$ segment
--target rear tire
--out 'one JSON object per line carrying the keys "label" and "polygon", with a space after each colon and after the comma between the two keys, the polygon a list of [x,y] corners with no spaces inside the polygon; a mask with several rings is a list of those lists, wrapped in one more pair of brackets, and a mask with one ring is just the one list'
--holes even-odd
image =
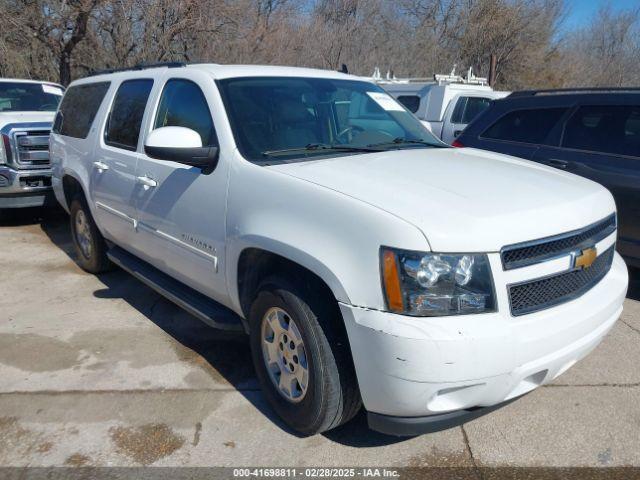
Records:
{"label": "rear tire", "polygon": [[360,409],[361,401],[349,345],[337,304],[333,298],[322,293],[322,288],[301,288],[279,277],[271,277],[261,284],[250,311],[250,336],[252,356],[257,375],[268,402],[289,427],[304,435],[313,435],[336,427],[350,420]]}
{"label": "rear tire", "polygon": [[84,197],[79,195],[74,198],[70,205],[70,224],[77,262],[81,268],[90,273],[96,274],[105,272],[114,268],[107,256],[108,247],[104,238],[98,229],[94,221],[89,208]]}

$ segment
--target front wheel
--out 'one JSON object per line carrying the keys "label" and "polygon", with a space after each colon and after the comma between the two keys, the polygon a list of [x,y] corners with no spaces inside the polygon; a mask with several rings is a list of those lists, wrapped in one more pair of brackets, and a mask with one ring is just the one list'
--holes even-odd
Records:
{"label": "front wheel", "polygon": [[96,274],[110,270],[113,266],[107,257],[108,247],[102,235],[98,229],[94,221],[84,197],[78,196],[72,200],[70,207],[70,226],[78,264],[87,272]]}
{"label": "front wheel", "polygon": [[305,292],[281,278],[273,277],[262,284],[250,312],[252,356],[257,375],[267,400],[286,424],[301,434],[311,435],[334,428],[350,420],[362,406],[346,334],[340,324],[339,311],[329,298],[314,291]]}

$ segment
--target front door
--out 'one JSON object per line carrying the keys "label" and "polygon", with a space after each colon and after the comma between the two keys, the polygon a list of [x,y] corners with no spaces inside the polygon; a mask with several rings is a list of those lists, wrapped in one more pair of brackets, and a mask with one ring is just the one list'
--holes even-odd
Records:
{"label": "front door", "polygon": [[[138,233],[136,243],[137,253],[159,269],[197,290],[219,300],[226,298],[227,292],[223,272],[225,229],[226,191],[228,173],[223,150],[217,167],[213,172],[205,174],[198,168],[169,161],[155,159],[142,154],[137,163],[136,176],[138,184],[136,188],[136,202],[138,213]],[[168,79],[163,86],[153,115],[148,122],[148,131],[167,126],[177,126],[189,128],[200,134],[203,146],[218,146],[210,107],[213,103],[214,81],[209,77],[183,78],[175,77]]]}

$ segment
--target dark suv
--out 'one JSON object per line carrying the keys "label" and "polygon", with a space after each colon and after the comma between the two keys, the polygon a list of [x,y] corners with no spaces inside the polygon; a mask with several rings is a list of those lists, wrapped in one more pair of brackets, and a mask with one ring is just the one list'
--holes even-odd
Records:
{"label": "dark suv", "polygon": [[547,90],[515,92],[504,99],[496,101],[466,128],[453,145],[459,147],[473,147],[507,154],[538,162],[592,179],[608,188],[614,195],[618,208],[619,236],[618,249],[630,264],[640,268],[640,88],[630,89],[597,89]]}

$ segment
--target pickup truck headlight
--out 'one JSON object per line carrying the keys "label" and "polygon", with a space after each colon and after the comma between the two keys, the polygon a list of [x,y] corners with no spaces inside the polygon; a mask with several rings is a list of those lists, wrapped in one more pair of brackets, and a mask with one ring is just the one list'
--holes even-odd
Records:
{"label": "pickup truck headlight", "polygon": [[496,310],[496,303],[492,276],[487,254],[449,254],[414,252],[381,247],[381,267],[383,288],[388,308],[393,312],[416,316],[441,316],[492,312]]}
{"label": "pickup truck headlight", "polygon": [[7,157],[6,148],[5,144],[8,144],[8,138],[5,134],[0,134],[0,165],[6,164],[7,162]]}

